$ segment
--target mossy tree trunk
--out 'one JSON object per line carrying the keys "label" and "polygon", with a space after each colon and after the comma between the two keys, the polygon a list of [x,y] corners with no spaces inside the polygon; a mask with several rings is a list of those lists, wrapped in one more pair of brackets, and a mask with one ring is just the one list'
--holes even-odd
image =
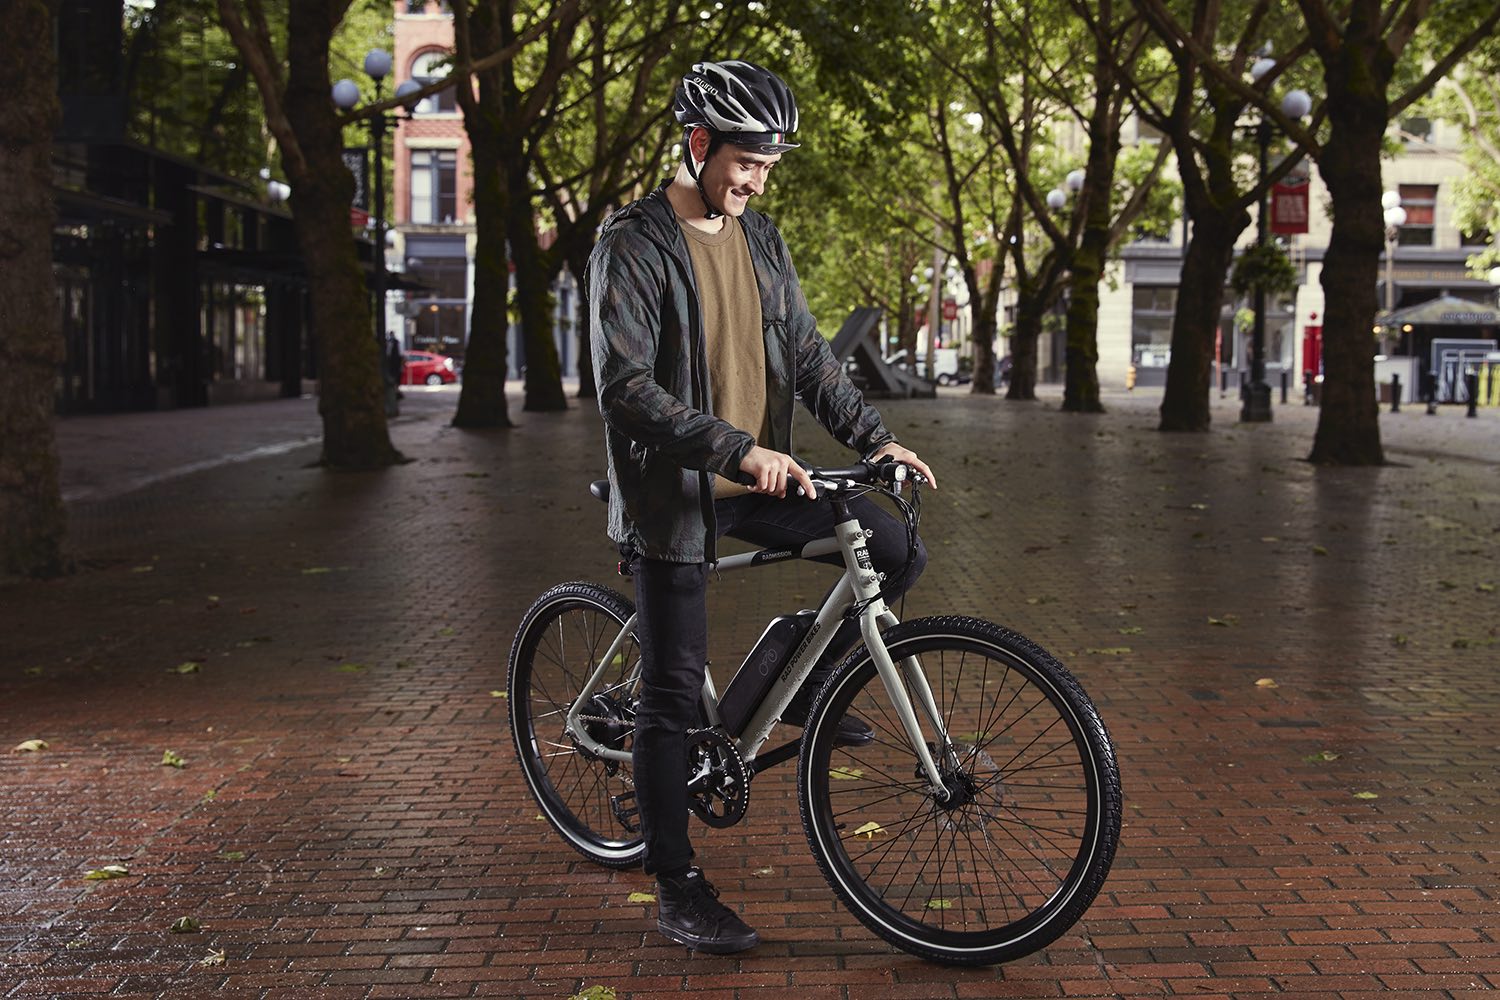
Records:
{"label": "mossy tree trunk", "polygon": [[56,67],[53,36],[55,4],[46,0],[17,0],[6,5],[6,29],[0,37],[0,92],[6,95],[5,110],[0,115],[0,428],[0,568],[0,576],[52,576],[68,568],[63,549],[66,521],[62,500],[53,419],[57,372],[65,357],[52,265],[52,231],[55,214],[52,193],[52,137],[58,116]]}
{"label": "mossy tree trunk", "polygon": [[1336,222],[1324,260],[1321,280],[1325,295],[1323,343],[1324,377],[1317,430],[1309,460],[1318,464],[1383,465],[1374,371],[1372,330],[1378,306],[1376,292],[1384,228],[1379,214],[1382,186],[1380,166],[1383,140],[1389,117],[1386,90],[1395,62],[1382,40],[1379,16],[1351,19],[1342,45],[1324,59],[1331,129],[1319,161],[1320,173],[1329,190]]}
{"label": "mossy tree trunk", "polygon": [[[474,290],[462,386],[452,425],[469,429],[511,427],[505,390],[508,372],[509,266],[505,226],[509,213],[508,190],[503,181],[504,164],[500,66],[475,73],[477,87],[460,85],[455,89],[470,143],[474,179],[473,192],[476,235]],[[494,4],[470,4],[453,3],[457,61],[472,62],[474,52],[486,53],[499,50],[502,45],[498,10]]]}
{"label": "mossy tree trunk", "polygon": [[385,412],[382,345],[375,340],[371,303],[348,219],[355,183],[342,159],[342,126],[332,101],[329,62],[330,41],[348,6],[347,0],[300,0],[289,7],[286,57],[277,54],[260,3],[218,0],[221,18],[256,80],[266,111],[267,126],[276,138],[291,189],[290,201],[300,251],[308,275],[312,325],[320,372],[319,411],[324,425],[322,464],[335,468],[368,469],[384,467],[403,460],[390,441]]}

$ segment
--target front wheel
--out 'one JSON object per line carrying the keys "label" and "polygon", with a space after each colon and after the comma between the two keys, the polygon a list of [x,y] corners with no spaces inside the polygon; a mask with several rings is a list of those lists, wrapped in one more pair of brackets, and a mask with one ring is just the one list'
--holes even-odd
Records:
{"label": "front wheel", "polygon": [[[567,583],[543,593],[523,617],[510,653],[508,698],[512,731],[524,776],[546,819],[577,850],[599,864],[622,869],[639,863],[643,850],[631,763],[590,752],[569,733],[566,722],[571,707],[635,611],[630,601],[610,589],[587,583]],[[596,744],[628,754],[633,742],[635,707],[639,694],[639,650],[633,635],[626,635],[580,714],[580,726]]]}
{"label": "front wheel", "polygon": [[[945,793],[936,796],[875,665],[862,646],[840,667],[819,695],[804,736],[798,779],[801,816],[815,859],[838,896],[867,927],[902,950],[931,960],[967,966],[1004,962],[1040,949],[1066,931],[1091,904],[1109,872],[1120,829],[1121,793],[1114,751],[1104,724],[1079,684],[1054,658],[1022,636],[978,619],[947,617],[915,620],[892,628],[883,636],[909,698],[918,704],[910,673],[921,670],[954,749],[945,755],[936,741],[935,728],[921,708],[915,710],[942,777]],[[837,745],[837,725],[845,715],[858,716],[874,729],[875,739],[862,747]]]}

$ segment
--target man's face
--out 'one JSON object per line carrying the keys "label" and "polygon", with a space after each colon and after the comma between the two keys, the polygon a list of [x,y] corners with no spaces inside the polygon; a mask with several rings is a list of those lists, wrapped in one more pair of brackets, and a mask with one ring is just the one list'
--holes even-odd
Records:
{"label": "man's face", "polygon": [[702,184],[710,202],[720,207],[726,215],[739,217],[744,211],[751,196],[762,194],[769,174],[782,157],[780,153],[770,155],[755,153],[731,143],[725,143],[715,150],[701,170]]}

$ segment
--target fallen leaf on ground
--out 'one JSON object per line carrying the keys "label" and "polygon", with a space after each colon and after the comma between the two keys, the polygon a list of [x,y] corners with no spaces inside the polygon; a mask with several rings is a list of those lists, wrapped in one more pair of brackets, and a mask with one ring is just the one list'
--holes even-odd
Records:
{"label": "fallen leaf on ground", "polygon": [[197,965],[201,967],[217,967],[225,964],[225,953],[222,949],[218,951],[211,951],[209,955],[199,961]]}
{"label": "fallen leaf on ground", "polygon": [[37,752],[47,749],[49,745],[45,740],[39,739],[30,739],[22,742],[13,748],[12,753]]}
{"label": "fallen leaf on ground", "polygon": [[230,850],[226,851],[222,851],[216,856],[220,859],[225,861],[236,862],[245,861],[246,855],[244,852],[236,850]]}
{"label": "fallen leaf on ground", "polygon": [[1367,791],[1353,792],[1353,798],[1364,800],[1369,800],[1378,799],[1379,795],[1376,793]]}
{"label": "fallen leaf on ground", "polygon": [[612,987],[595,985],[585,988],[578,993],[570,996],[568,1000],[616,1000],[617,996],[616,992]]}
{"label": "fallen leaf on ground", "polygon": [[884,832],[884,828],[873,820],[862,825],[853,831],[854,836],[863,835],[869,839],[873,839],[874,834]]}
{"label": "fallen leaf on ground", "polygon": [[1132,648],[1127,646],[1115,647],[1088,648],[1084,651],[1088,654],[1097,655],[1117,656],[1126,655],[1132,653]]}
{"label": "fallen leaf on ground", "polygon": [[128,876],[130,872],[127,866],[120,864],[111,864],[87,872],[83,877],[87,880],[106,880]]}
{"label": "fallen leaf on ground", "polygon": [[187,760],[172,750],[168,749],[164,750],[160,765],[181,769],[187,765]]}
{"label": "fallen leaf on ground", "polygon": [[336,669],[341,672],[352,673],[364,671],[367,667],[365,664],[348,662],[339,665]]}
{"label": "fallen leaf on ground", "polygon": [[1332,761],[1340,758],[1340,754],[1336,752],[1326,749],[1314,754],[1309,755],[1303,759],[1310,763],[1316,763]]}
{"label": "fallen leaf on ground", "polygon": [[829,777],[836,780],[856,780],[863,777],[864,773],[861,769],[856,768],[836,767],[829,770]]}
{"label": "fallen leaf on ground", "polygon": [[186,661],[167,671],[178,674],[188,674],[200,672],[202,664],[196,661]]}
{"label": "fallen leaf on ground", "polygon": [[491,690],[490,695],[494,698],[503,699],[507,699],[507,692],[503,690]]}
{"label": "fallen leaf on ground", "polygon": [[932,898],[927,901],[925,905],[927,909],[938,910],[944,910],[951,909],[952,905],[950,900],[942,898]]}
{"label": "fallen leaf on ground", "polygon": [[1273,678],[1259,678],[1255,683],[1257,687],[1270,689],[1279,687],[1278,683]]}
{"label": "fallen leaf on ground", "polygon": [[305,568],[301,571],[303,575],[311,575],[326,574],[331,572],[330,567],[315,566],[317,567],[309,567]]}
{"label": "fallen leaf on ground", "polygon": [[185,916],[179,918],[173,922],[169,929],[173,933],[178,934],[193,933],[197,933],[201,928],[199,921],[191,916]]}
{"label": "fallen leaf on ground", "polygon": [[627,898],[627,903],[650,903],[656,901],[656,896],[652,893],[642,892],[636,891],[629,894]]}

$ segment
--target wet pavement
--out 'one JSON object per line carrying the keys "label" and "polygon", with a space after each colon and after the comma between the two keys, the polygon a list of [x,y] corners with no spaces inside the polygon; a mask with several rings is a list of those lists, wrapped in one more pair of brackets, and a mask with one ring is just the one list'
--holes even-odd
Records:
{"label": "wet pavement", "polygon": [[[874,938],[837,904],[807,851],[787,766],[759,776],[750,817],[730,830],[694,829],[701,864],[762,935],[763,945],[739,957],[696,956],[656,935],[652,907],[628,901],[648,880],[588,865],[550,831],[523,786],[506,726],[505,661],[516,624],[534,596],[556,581],[583,578],[622,588],[587,482],[602,473],[602,426],[596,413],[522,414],[513,431],[461,432],[447,426],[458,390],[412,390],[391,433],[411,463],[373,474],[330,473],[315,467],[320,427],[312,399],[59,421],[77,574],[0,588],[0,741],[45,740],[47,749],[0,755],[0,997],[568,997],[601,986],[624,998],[883,997],[1480,997],[1500,986],[1500,411],[1383,414],[1388,467],[1332,470],[1307,465],[1316,410],[1278,405],[1272,425],[1238,426],[1236,399],[1217,399],[1211,435],[1156,433],[1154,395],[1110,395],[1107,415],[1064,415],[1052,390],[1036,405],[945,392],[938,400],[881,403],[890,425],[937,469],[944,489],[925,497],[922,529],[932,560],[902,617],[957,611],[993,619],[1025,633],[1065,661],[1097,701],[1118,747],[1125,794],[1123,837],[1111,877],[1086,918],[1047,950],[998,968],[954,970],[914,960]],[[782,565],[713,585],[713,662],[733,663],[772,615],[817,599],[828,569]],[[804,425],[799,440],[811,460],[843,458]],[[85,879],[108,864],[128,870],[118,879]]]}

